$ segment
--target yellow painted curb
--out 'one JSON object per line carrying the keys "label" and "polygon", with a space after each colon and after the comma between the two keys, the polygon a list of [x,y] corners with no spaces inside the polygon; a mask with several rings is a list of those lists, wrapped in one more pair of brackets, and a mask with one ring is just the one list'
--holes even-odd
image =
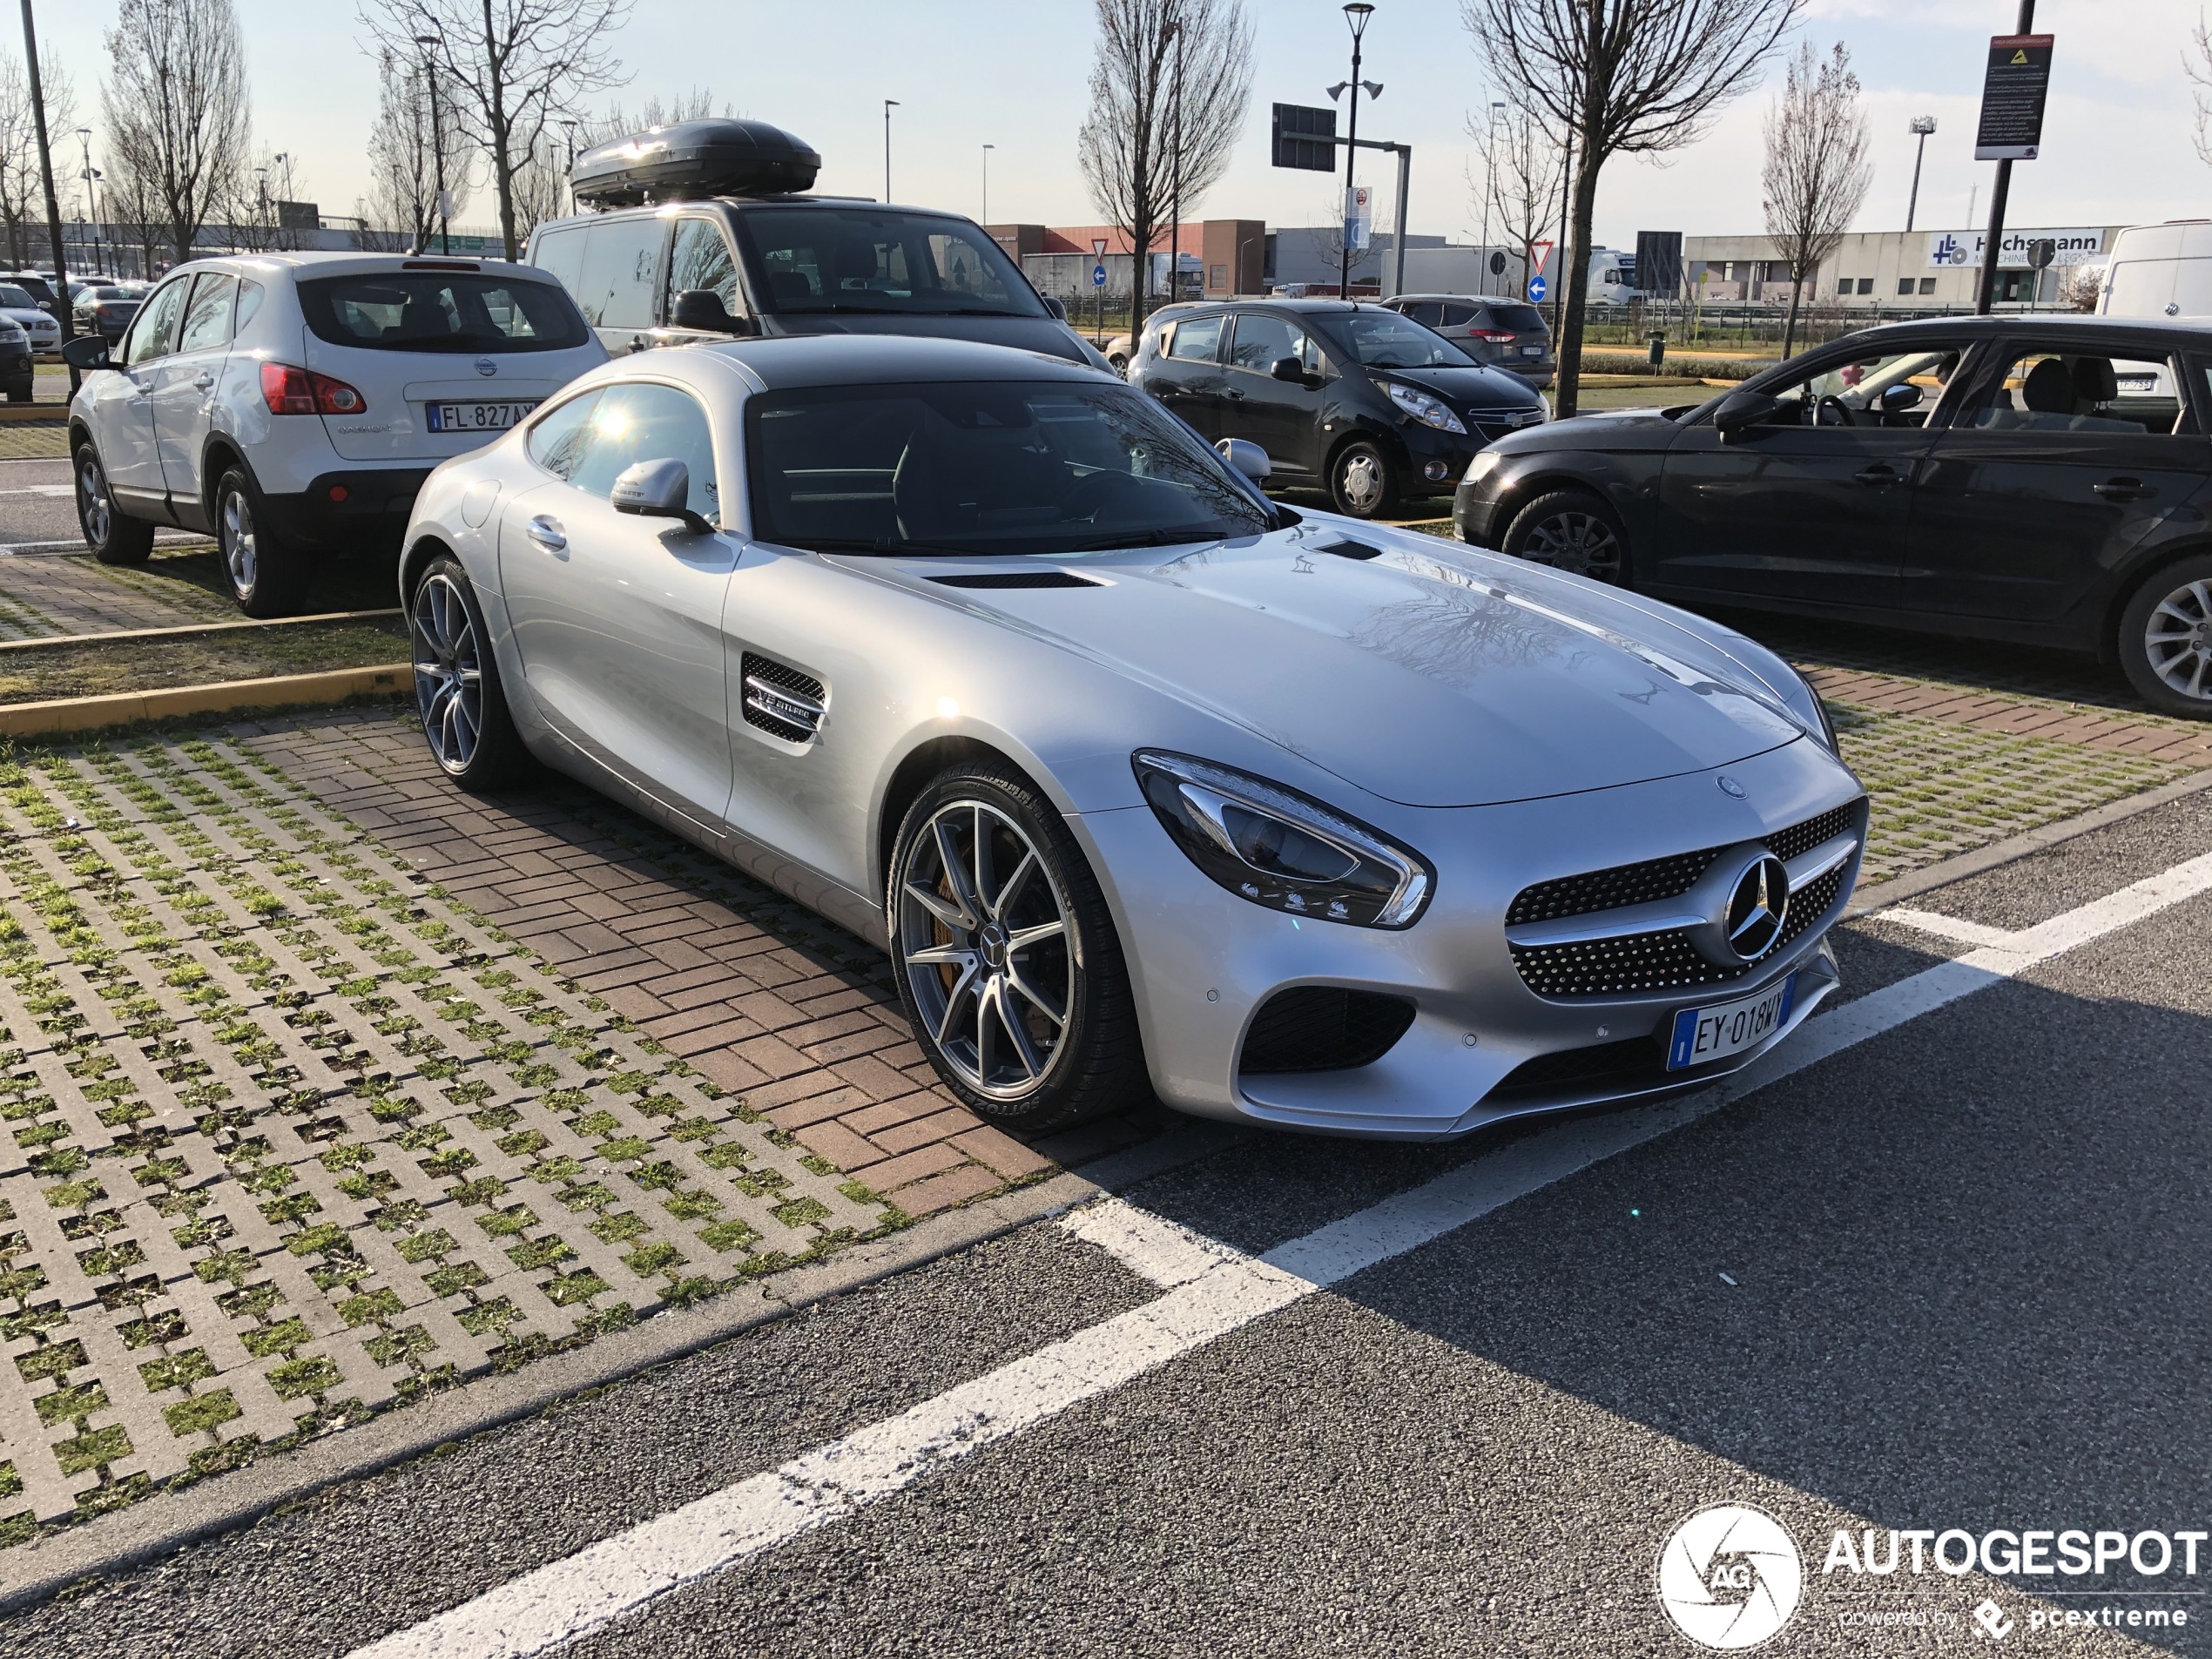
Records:
{"label": "yellow painted curb", "polygon": [[75,733],[137,723],[252,708],[274,708],[331,704],[354,696],[397,693],[412,687],[412,664],[399,664],[99,696],[0,705],[0,737],[23,737]]}
{"label": "yellow painted curb", "polygon": [[0,424],[65,425],[68,416],[68,405],[51,404],[0,404]]}

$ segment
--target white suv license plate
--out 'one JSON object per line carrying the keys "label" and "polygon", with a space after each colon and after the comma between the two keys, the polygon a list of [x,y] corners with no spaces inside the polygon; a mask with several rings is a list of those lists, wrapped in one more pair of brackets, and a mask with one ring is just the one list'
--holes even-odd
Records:
{"label": "white suv license plate", "polygon": [[1797,974],[1791,973],[1782,982],[1753,997],[1713,1007],[1681,1010],[1675,1017],[1666,1062],[1668,1070],[1689,1069],[1737,1054],[1765,1042],[1787,1019],[1794,1002]]}
{"label": "white suv license plate", "polygon": [[427,426],[431,432],[480,431],[488,432],[508,430],[538,405],[536,400],[527,401],[435,402],[426,405]]}

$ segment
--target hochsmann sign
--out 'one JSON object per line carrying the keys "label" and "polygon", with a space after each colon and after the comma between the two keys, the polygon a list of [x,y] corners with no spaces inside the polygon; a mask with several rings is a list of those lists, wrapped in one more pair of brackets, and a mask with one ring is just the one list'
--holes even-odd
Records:
{"label": "hochsmann sign", "polygon": [[[2046,238],[2055,242],[2054,266],[2067,266],[2104,255],[2104,233],[2101,227],[2084,228],[2007,230],[2004,234],[1997,263],[2000,268],[2028,268],[2028,244]],[[1986,233],[1975,231],[1928,233],[1926,264],[1930,267],[1979,267],[1986,241]]]}

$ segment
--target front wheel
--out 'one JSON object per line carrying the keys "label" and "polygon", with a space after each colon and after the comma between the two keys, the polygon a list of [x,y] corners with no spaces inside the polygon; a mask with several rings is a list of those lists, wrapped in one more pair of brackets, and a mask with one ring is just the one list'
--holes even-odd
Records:
{"label": "front wheel", "polygon": [[432,560],[411,596],[408,614],[417,705],[432,756],[445,773],[468,789],[483,788],[510,781],[527,768],[528,756],[508,709],[486,625],[470,580],[460,563],[448,554]]}
{"label": "front wheel", "polygon": [[82,533],[97,562],[106,566],[139,565],[149,558],[153,543],[155,527],[151,522],[127,517],[118,511],[107,476],[95,447],[88,441],[78,447],[75,459],[75,497]]}
{"label": "front wheel", "polygon": [[1363,520],[1387,516],[1397,507],[1399,494],[1396,475],[1387,458],[1375,444],[1363,440],[1347,444],[1334,459],[1330,470],[1331,494],[1338,512]]}
{"label": "front wheel", "polygon": [[2198,555],[2155,570],[2138,586],[2123,610],[2118,628],[2117,656],[2130,682],[2147,702],[2167,714],[2212,720],[2212,556]]}
{"label": "front wheel", "polygon": [[215,515],[218,548],[226,582],[243,614],[258,619],[281,617],[296,610],[304,577],[297,553],[281,543],[261,518],[257,493],[240,468],[233,467],[222,475],[216,491]]}
{"label": "front wheel", "polygon": [[1049,801],[1009,767],[980,762],[956,767],[935,778],[907,811],[899,833],[888,881],[887,915],[901,1000],[924,1049],[945,1084],[971,1109],[1000,1126],[1028,1133],[1054,1130],[1149,1096],[1131,990],[1111,918],[1084,857]]}
{"label": "front wheel", "polygon": [[1627,585],[1627,540],[1624,528],[1612,509],[1597,496],[1581,490],[1560,490],[1539,497],[1516,514],[1505,534],[1502,552],[1602,583]]}

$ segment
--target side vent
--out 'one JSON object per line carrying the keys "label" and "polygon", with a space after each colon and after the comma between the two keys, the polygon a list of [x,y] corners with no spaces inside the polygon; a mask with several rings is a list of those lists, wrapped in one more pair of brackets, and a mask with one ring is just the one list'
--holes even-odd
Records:
{"label": "side vent", "polygon": [[1365,561],[1379,556],[1382,550],[1364,543],[1346,538],[1332,543],[1320,544],[1316,550],[1353,560]]}
{"label": "side vent", "polygon": [[964,573],[929,577],[935,583],[959,588],[987,590],[1024,589],[1087,588],[1103,585],[1103,583],[1062,570],[1022,570],[1018,571]]}
{"label": "side vent", "polygon": [[765,656],[748,651],[742,656],[743,715],[746,724],[792,743],[809,743],[817,736],[825,711],[826,687],[819,681]]}
{"label": "side vent", "polygon": [[1416,1011],[1413,1002],[1396,996],[1332,987],[1305,987],[1278,992],[1256,1013],[1240,1057],[1240,1073],[1249,1075],[1346,1070],[1370,1064],[1388,1051],[1413,1024]]}

